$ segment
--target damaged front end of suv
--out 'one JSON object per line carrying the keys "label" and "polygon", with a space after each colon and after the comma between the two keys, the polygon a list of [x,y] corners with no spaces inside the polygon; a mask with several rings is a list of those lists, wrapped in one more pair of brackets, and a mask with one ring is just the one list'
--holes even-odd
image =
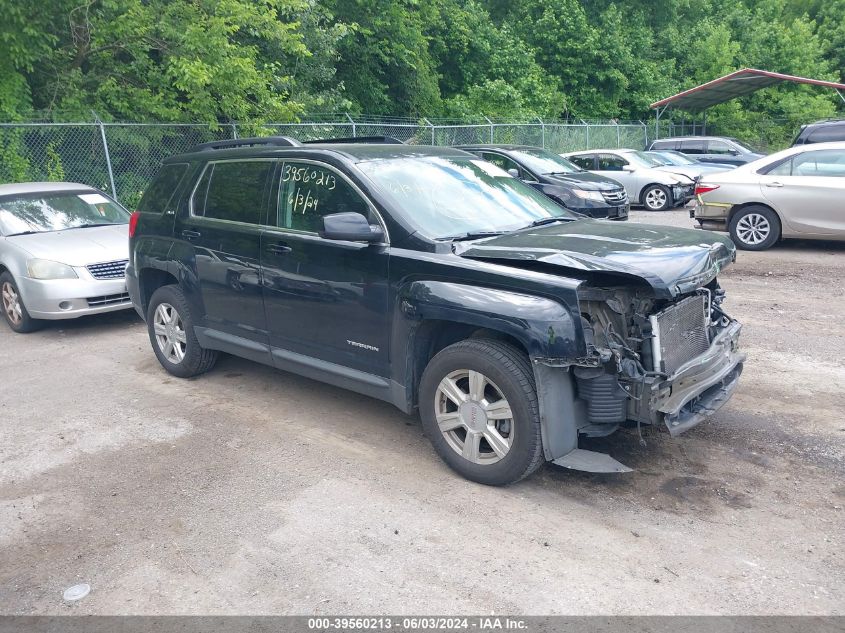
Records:
{"label": "damaged front end of suv", "polygon": [[588,425],[578,430],[589,437],[611,434],[622,422],[631,421],[641,424],[664,424],[673,436],[688,430],[721,407],[736,388],[746,356],[738,350],[741,326],[722,309],[724,293],[715,279],[707,285],[673,299],[657,299],[647,290],[621,287],[603,288],[584,286],[579,290],[582,326],[589,355],[573,368],[579,398],[585,401]]}

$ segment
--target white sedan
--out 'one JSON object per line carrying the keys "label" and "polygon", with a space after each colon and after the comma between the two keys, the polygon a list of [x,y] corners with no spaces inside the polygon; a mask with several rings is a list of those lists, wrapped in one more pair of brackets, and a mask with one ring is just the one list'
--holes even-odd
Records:
{"label": "white sedan", "polygon": [[734,170],[708,176],[700,182],[696,190],[697,204],[691,214],[703,229],[722,231],[728,230],[737,247],[748,250],[765,250],[783,238],[845,240],[845,141],[796,146],[740,166]]}
{"label": "white sedan", "polygon": [[560,154],[583,169],[614,179],[624,186],[631,201],[641,203],[648,211],[660,211],[685,204],[694,196],[695,183],[693,179],[685,175],[668,171],[642,151],[626,149],[599,149]]}
{"label": "white sedan", "polygon": [[23,333],[35,330],[46,320],[64,319],[133,307],[125,287],[125,270],[128,258],[128,211],[101,191],[78,183],[42,182],[0,185],[0,305],[4,319],[13,331]]}

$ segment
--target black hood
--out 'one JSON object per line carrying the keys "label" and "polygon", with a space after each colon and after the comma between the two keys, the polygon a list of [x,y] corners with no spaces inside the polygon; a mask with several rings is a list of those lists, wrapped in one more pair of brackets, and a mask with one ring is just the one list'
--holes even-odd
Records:
{"label": "black hood", "polygon": [[704,231],[643,224],[610,222],[584,219],[523,230],[472,242],[455,243],[455,253],[461,256],[507,264],[505,260],[532,261],[584,273],[612,273],[635,277],[646,281],[656,292],[657,296],[667,298],[692,290],[709,282],[726,266],[735,260],[735,246],[728,238]]}
{"label": "black hood", "polygon": [[573,172],[575,173],[547,174],[543,174],[539,176],[542,182],[546,184],[557,184],[589,191],[606,191],[617,190],[623,188],[621,183],[604,176],[588,172]]}

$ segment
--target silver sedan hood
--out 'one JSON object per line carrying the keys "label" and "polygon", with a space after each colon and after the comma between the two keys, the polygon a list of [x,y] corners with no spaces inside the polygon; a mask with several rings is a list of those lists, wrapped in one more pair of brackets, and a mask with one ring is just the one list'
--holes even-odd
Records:
{"label": "silver sedan hood", "polygon": [[126,224],[108,226],[72,229],[6,237],[8,242],[29,253],[32,257],[55,261],[77,267],[93,264],[128,259],[128,228]]}

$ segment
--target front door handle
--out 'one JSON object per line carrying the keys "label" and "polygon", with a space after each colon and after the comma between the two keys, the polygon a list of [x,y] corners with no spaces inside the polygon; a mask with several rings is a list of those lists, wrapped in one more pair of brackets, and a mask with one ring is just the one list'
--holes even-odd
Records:
{"label": "front door handle", "polygon": [[182,237],[189,241],[192,240],[197,239],[201,237],[201,233],[193,230],[186,229],[182,231]]}
{"label": "front door handle", "polygon": [[766,186],[771,187],[784,187],[783,183],[776,181],[772,181],[774,182],[770,182],[766,183]]}
{"label": "front door handle", "polygon": [[292,250],[292,248],[286,244],[282,242],[278,242],[276,243],[272,243],[267,246],[266,250],[271,253],[280,255],[290,253]]}

